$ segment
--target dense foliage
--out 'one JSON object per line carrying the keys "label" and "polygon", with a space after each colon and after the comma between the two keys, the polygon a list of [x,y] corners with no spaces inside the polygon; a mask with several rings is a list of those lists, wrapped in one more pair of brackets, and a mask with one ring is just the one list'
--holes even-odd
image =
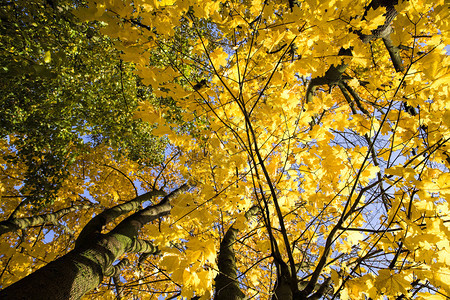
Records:
{"label": "dense foliage", "polygon": [[31,202],[39,202],[46,204],[53,201],[64,180],[68,175],[68,168],[82,153],[89,152],[91,148],[103,143],[115,148],[123,155],[127,155],[134,160],[147,165],[157,162],[162,158],[162,149],[150,134],[151,127],[132,118],[133,113],[137,108],[137,103],[148,97],[148,89],[139,84],[128,65],[120,60],[119,53],[115,48],[113,41],[99,34],[99,23],[80,24],[70,11],[76,3],[68,1],[10,1],[1,6],[1,50],[0,137],[6,141],[13,152],[3,156],[8,161],[23,165],[24,179],[21,194]]}
{"label": "dense foliage", "polygon": [[[444,47],[448,44],[449,10],[444,1],[399,0],[347,1],[298,1],[104,0],[81,4],[75,13],[81,20],[101,22],[101,33],[118,40],[108,48],[102,47],[105,58],[115,48],[151,94],[140,102],[133,118],[149,123],[153,134],[168,139],[164,162],[143,168],[129,157],[114,155],[124,144],[104,143],[75,158],[52,206],[33,213],[11,214],[17,204],[7,200],[1,210],[5,219],[0,225],[5,241],[1,247],[3,297],[37,293],[42,286],[55,292],[55,299],[87,297],[193,299],[447,299],[450,295],[450,230],[449,226],[450,156],[449,58]],[[25,172],[18,165],[4,160],[4,200],[16,192]],[[56,85],[58,77],[76,78],[76,74],[53,71],[51,54],[43,47],[39,65],[49,69],[45,82]],[[77,80],[72,87],[81,95],[72,105],[78,105],[99,87],[85,88]],[[10,137],[3,144],[4,153],[20,153]],[[94,62],[83,74],[96,76],[105,70]],[[135,93],[136,85],[128,74],[129,86],[123,86],[123,93]],[[95,126],[75,127],[76,139]],[[101,136],[108,136],[108,127],[98,126]],[[118,122],[114,131],[120,132],[128,124]],[[119,109],[125,103],[111,102],[110,109]],[[36,112],[50,118],[46,111],[36,106]],[[79,41],[88,45],[91,38],[80,36]],[[92,107],[104,100],[92,97]],[[39,105],[45,100],[28,96]],[[57,136],[48,142],[57,145]]]}

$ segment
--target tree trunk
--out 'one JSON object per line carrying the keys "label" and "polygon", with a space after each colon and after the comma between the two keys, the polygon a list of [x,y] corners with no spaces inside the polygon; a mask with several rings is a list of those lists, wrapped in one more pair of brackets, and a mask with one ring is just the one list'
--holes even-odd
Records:
{"label": "tree trunk", "polygon": [[169,213],[171,208],[169,200],[188,189],[188,185],[184,184],[163,198],[160,203],[140,210],[129,216],[107,234],[100,233],[103,226],[119,216],[138,208],[139,203],[156,194],[161,194],[161,191],[152,191],[107,210],[93,218],[85,227],[77,240],[75,249],[8,287],[0,291],[0,299],[31,299],[54,300],[79,299],[86,293],[98,286],[102,281],[104,276],[112,276],[114,267],[113,263],[126,252],[144,252],[153,254],[158,252],[157,248],[149,242],[137,240],[138,232],[145,224]]}
{"label": "tree trunk", "polygon": [[236,259],[233,247],[234,243],[235,243],[238,230],[230,227],[227,231],[220,245],[220,252],[218,258],[218,263],[219,273],[215,279],[215,287],[216,291],[214,300],[240,300],[245,299],[245,295],[239,288],[239,283],[237,279]]}
{"label": "tree trunk", "polygon": [[72,251],[56,260],[50,263],[33,273],[1,291],[0,292],[0,299],[25,299],[46,300],[79,299],[87,292],[99,285],[103,278],[102,268],[95,258],[100,254],[90,249],[81,252],[77,251]]}

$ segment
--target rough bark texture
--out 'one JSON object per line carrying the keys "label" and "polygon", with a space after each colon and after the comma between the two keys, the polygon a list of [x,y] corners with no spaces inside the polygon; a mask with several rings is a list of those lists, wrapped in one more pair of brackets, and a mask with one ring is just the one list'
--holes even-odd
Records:
{"label": "rough bark texture", "polygon": [[73,251],[52,262],[21,280],[8,287],[0,292],[0,299],[26,299],[45,300],[80,299],[85,293],[99,285],[102,279],[102,269],[97,259],[102,256],[101,253],[92,253],[92,250],[84,252]]}
{"label": "rough bark texture", "polygon": [[151,221],[168,214],[171,208],[170,200],[181,192],[187,190],[188,186],[184,185],[165,197],[160,203],[138,211],[121,222],[109,234],[101,234],[100,230],[105,221],[110,221],[120,215],[133,209],[128,206],[134,205],[147,197],[149,193],[144,197],[140,196],[128,202],[127,207],[119,205],[100,214],[87,224],[88,228],[83,235],[82,240],[72,251],[6,288],[0,291],[0,299],[43,299],[47,300],[80,299],[84,294],[98,286],[102,281],[104,276],[112,276],[118,271],[112,263],[125,253],[137,251],[151,253],[155,253],[159,250],[149,242],[137,240],[137,235],[142,226]]}
{"label": "rough bark texture", "polygon": [[121,256],[126,251],[125,244],[127,243],[115,234],[109,234],[104,236],[99,237],[89,245],[85,245],[82,249],[78,248],[72,251],[1,291],[0,292],[0,299],[46,299],[50,300],[69,299],[79,299],[87,292],[98,286],[102,281],[104,276],[112,267],[113,262]]}
{"label": "rough bark texture", "polygon": [[158,196],[165,195],[164,191],[154,190],[146,193],[126,202],[105,210],[101,213],[96,216],[85,225],[78,237],[76,241],[76,248],[87,242],[88,243],[97,235],[102,231],[103,226],[104,226],[116,218],[122,215],[138,209],[142,202],[151,200],[154,196]]}
{"label": "rough bark texture", "polygon": [[240,300],[245,299],[245,296],[239,288],[237,277],[236,260],[233,248],[234,243],[235,243],[238,230],[230,226],[222,240],[220,246],[220,252],[218,258],[219,275],[215,279],[215,287],[216,291],[214,299],[217,300]]}

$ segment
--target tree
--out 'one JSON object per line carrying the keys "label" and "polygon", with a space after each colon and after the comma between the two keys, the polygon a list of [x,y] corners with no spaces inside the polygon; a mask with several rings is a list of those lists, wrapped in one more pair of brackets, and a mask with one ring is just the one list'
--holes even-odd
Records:
{"label": "tree", "polygon": [[10,1],[1,6],[1,68],[0,133],[1,139],[7,139],[11,147],[16,149],[7,159],[16,163],[23,163],[25,170],[22,195],[27,195],[28,202],[40,202],[44,205],[52,202],[67,175],[67,167],[81,154],[101,143],[112,145],[120,154],[129,156],[145,165],[157,162],[162,159],[163,146],[150,135],[150,126],[132,118],[133,113],[137,108],[138,102],[147,97],[148,93],[135,77],[129,65],[120,60],[119,53],[115,48],[112,40],[99,34],[100,23],[78,24],[70,9],[77,1]]}
{"label": "tree", "polygon": [[[116,297],[141,297],[239,299],[251,298],[270,299],[446,299],[449,295],[449,164],[450,114],[448,104],[447,10],[444,2],[407,1],[335,2],[284,1],[151,1],[93,1],[78,10],[77,16],[89,20],[94,18],[109,25],[102,32],[121,41],[122,59],[133,63],[144,84],[151,86],[153,96],[168,100],[169,105],[142,102],[140,111],[134,116],[155,125],[154,134],[167,137],[172,145],[162,166],[143,171],[144,190],[153,195],[165,189],[168,195],[144,208],[132,206],[148,193],[137,197],[118,184],[109,194],[111,202],[105,202],[108,184],[100,179],[93,183],[91,196],[105,206],[106,211],[93,204],[99,215],[90,220],[85,216],[78,229],[78,241],[57,260],[0,292],[0,296],[14,296],[44,287],[70,293],[76,299],[94,288],[106,277],[102,285],[86,295],[115,296],[107,277],[113,277]],[[128,161],[112,162],[121,181],[128,184],[137,180]],[[87,272],[69,266],[86,258]],[[67,268],[71,275],[59,278],[49,274]],[[169,116],[179,112],[187,127]],[[120,190],[126,202],[117,202],[114,196]],[[131,214],[125,219],[118,218],[122,212]],[[88,160],[96,167],[98,156]],[[101,234],[101,227],[109,222],[109,227]]]}

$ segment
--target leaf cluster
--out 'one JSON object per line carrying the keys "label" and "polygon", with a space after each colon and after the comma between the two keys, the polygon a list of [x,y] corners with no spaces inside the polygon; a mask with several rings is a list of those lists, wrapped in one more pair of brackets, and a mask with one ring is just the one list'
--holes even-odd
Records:
{"label": "leaf cluster", "polygon": [[98,22],[82,23],[71,13],[74,6],[81,6],[82,2],[62,1],[10,1],[0,7],[1,25],[0,49],[1,53],[0,137],[9,141],[9,147],[15,150],[5,159],[21,164],[24,168],[22,192],[31,202],[51,203],[63,181],[68,175],[68,168],[81,154],[102,143],[115,147],[119,156],[126,155],[144,165],[150,165],[162,159],[162,142],[151,136],[150,126],[132,117],[141,98],[148,96],[148,91],[136,79],[129,64],[122,62],[111,38],[100,35]]}

